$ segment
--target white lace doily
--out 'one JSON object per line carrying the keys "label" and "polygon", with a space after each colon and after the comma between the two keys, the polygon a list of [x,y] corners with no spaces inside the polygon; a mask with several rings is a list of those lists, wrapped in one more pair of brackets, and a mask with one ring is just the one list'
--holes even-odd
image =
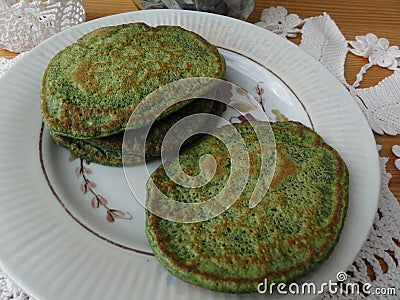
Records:
{"label": "white lace doily", "polygon": [[35,46],[52,35],[74,25],[81,23],[85,21],[85,11],[82,0],[49,0],[45,1],[39,0],[0,0],[0,47],[18,53],[30,50]]}
{"label": "white lace doily", "polygon": [[[294,37],[298,34],[302,35],[300,47],[307,51],[328,68],[350,92],[366,116],[373,131],[379,134],[386,133],[392,135],[400,134],[400,49],[396,46],[391,46],[387,39],[378,37],[371,33],[364,36],[357,36],[354,41],[347,41],[333,20],[326,14],[302,20],[295,14],[289,14],[284,7],[273,7],[263,11],[261,19],[257,25],[280,35],[284,38]],[[376,219],[366,242],[353,263],[346,272],[346,280],[342,283],[357,284],[371,283],[370,294],[349,294],[342,291],[334,294],[325,293],[321,299],[398,299],[400,292],[400,205],[388,187],[392,175],[385,170],[389,159],[381,156],[381,191]],[[13,299],[24,300],[31,299],[0,271],[0,300],[9,300]],[[358,88],[366,71],[374,65],[393,70],[393,74],[386,78],[376,85],[366,88]],[[348,53],[363,57],[368,61],[361,69],[354,83],[350,84],[346,80],[344,74],[344,67]],[[22,55],[18,55],[14,60],[0,59],[0,76]],[[391,149],[396,158],[394,164],[400,171],[400,146],[396,145]],[[392,295],[381,293],[390,290]],[[397,293],[393,295],[393,287]],[[376,295],[379,290],[381,295]],[[297,28],[302,25],[301,29]]]}
{"label": "white lace doily", "polygon": [[[347,41],[335,23],[326,12],[322,15],[302,20],[296,15],[288,13],[284,7],[273,7],[263,11],[261,19],[258,26],[271,30],[284,38],[295,37],[297,33],[302,33],[300,46],[318,60],[347,87],[356,102],[360,107],[367,118],[372,130],[379,134],[398,135],[400,131],[400,51],[397,46],[391,46],[387,39],[378,37],[371,33],[364,36],[356,36],[354,41]],[[353,263],[347,271],[345,284],[371,284],[370,294],[361,294],[341,292],[333,294],[325,293],[322,299],[400,299],[400,204],[388,187],[392,175],[386,171],[387,157],[381,157],[381,191],[376,219],[366,242]],[[376,85],[366,88],[359,88],[360,83],[368,69],[374,65],[393,70],[393,74],[383,80]],[[368,62],[363,66],[358,74],[355,82],[351,84],[346,81],[344,73],[346,58],[349,53],[366,58]],[[396,157],[400,157],[400,146],[396,145],[391,149]],[[400,171],[400,159],[395,159],[395,165]],[[392,295],[387,294],[388,290]],[[302,24],[302,29],[298,28]]]}

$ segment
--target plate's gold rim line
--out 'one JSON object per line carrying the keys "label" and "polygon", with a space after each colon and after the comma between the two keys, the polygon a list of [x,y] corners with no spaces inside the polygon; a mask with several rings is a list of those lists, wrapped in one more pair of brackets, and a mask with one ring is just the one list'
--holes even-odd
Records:
{"label": "plate's gold rim line", "polygon": [[44,124],[42,121],[39,136],[39,155],[40,165],[45,179],[51,192],[60,204],[66,213],[75,221],[82,227],[92,234],[101,239],[113,245],[123,249],[127,250],[143,255],[150,256],[154,256],[154,254],[149,252],[137,249],[130,247],[124,245],[113,241],[103,236],[92,229],[80,221],[65,205],[61,198],[57,193],[52,185],[49,177],[46,170],[43,157],[43,140],[44,128]]}

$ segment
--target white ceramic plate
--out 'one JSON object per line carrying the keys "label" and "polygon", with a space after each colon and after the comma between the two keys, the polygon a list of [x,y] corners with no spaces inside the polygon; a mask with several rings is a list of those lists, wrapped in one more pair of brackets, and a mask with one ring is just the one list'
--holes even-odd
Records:
{"label": "white ceramic plate", "polygon": [[[335,279],[338,271],[345,271],[361,248],[373,222],[377,206],[380,183],[378,157],[373,136],[362,114],[345,89],[323,66],[293,44],[265,30],[244,22],[221,16],[196,12],[167,10],[150,10],[117,15],[85,23],[65,31],[44,42],[25,56],[0,79],[0,267],[24,289],[36,299],[206,299],[235,299],[241,296],[216,293],[178,281],[161,267],[152,255],[144,234],[144,209],[132,196],[121,168],[106,167],[77,160],[69,161],[69,153],[50,141],[46,130],[42,128],[39,99],[42,74],[52,56],[84,34],[98,27],[140,21],[153,25],[167,24],[180,26],[198,33],[219,47],[227,62],[227,79],[246,89],[258,98],[256,87],[263,88],[265,101],[272,120],[278,111],[291,119],[298,120],[313,128],[342,155],[350,171],[350,204],[341,239],[328,261],[304,280],[319,285]],[[96,209],[91,206],[91,199],[97,194],[108,200],[108,208],[118,210],[126,219],[116,218],[113,223],[107,222],[107,209],[102,206]],[[81,190],[82,182],[93,189],[84,195]],[[247,295],[245,299],[263,297],[259,295]],[[309,299],[309,295],[299,295],[298,298]],[[75,173],[85,167],[83,174]]]}

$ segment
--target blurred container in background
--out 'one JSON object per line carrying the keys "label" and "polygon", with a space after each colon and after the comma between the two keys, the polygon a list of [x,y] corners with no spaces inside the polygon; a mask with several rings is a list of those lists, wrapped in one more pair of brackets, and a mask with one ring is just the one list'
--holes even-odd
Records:
{"label": "blurred container in background", "polygon": [[224,15],[234,17],[240,19],[246,20],[254,9],[255,5],[255,0],[132,0],[139,9],[158,9],[162,8],[175,9],[180,9],[200,11]]}

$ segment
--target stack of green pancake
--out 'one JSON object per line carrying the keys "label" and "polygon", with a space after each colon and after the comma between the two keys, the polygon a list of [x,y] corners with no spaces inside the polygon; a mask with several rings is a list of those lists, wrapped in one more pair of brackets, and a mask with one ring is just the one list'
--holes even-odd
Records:
{"label": "stack of green pancake", "polygon": [[[41,99],[41,111],[44,124],[55,141],[60,145],[69,149],[72,154],[90,161],[108,165],[118,166],[122,165],[121,151],[123,134],[129,121],[130,130],[136,130],[140,135],[140,129],[152,122],[152,116],[160,115],[149,134],[147,148],[154,150],[146,154],[149,159],[159,156],[161,138],[173,122],[191,114],[202,112],[220,115],[222,111],[222,105],[208,100],[193,99],[175,104],[164,110],[164,103],[154,104],[133,120],[129,119],[131,115],[147,96],[160,87],[180,79],[199,77],[222,78],[225,73],[225,61],[216,48],[197,34],[176,26],[165,26],[151,27],[143,23],[130,23],[116,26],[103,27],[86,34],[74,43],[58,53],[50,62],[43,77]],[[137,158],[133,156],[132,163],[142,161],[139,150]]]}
{"label": "stack of green pancake", "polygon": [[[216,101],[205,99],[194,99],[191,103],[153,123],[149,131],[145,128],[131,129],[106,137],[92,138],[91,139],[73,138],[50,131],[51,137],[57,144],[66,148],[76,157],[79,157],[95,163],[112,166],[131,165],[158,158],[161,156],[161,147],[163,143],[163,139],[171,127],[177,122],[188,116],[199,113],[207,113],[217,115],[221,115],[223,111],[224,107],[222,103]],[[205,130],[212,124],[206,123],[195,123],[190,130],[196,134],[200,130]],[[183,144],[184,148],[201,136],[199,135],[194,135]],[[177,147],[181,145],[177,145],[166,144],[171,147],[164,150],[167,152],[172,151],[175,145]],[[145,148],[143,153],[142,141],[145,141]],[[123,157],[123,145],[126,153]]]}
{"label": "stack of green pancake", "polygon": [[[293,282],[315,270],[328,258],[338,241],[343,225],[348,205],[348,171],[344,162],[336,151],[326,143],[316,132],[297,122],[282,122],[271,124],[276,144],[276,165],[274,175],[269,189],[255,207],[249,207],[249,202],[257,184],[263,178],[260,174],[261,158],[261,148],[255,132],[269,132],[269,124],[262,122],[246,122],[234,125],[246,145],[250,161],[249,177],[245,187],[234,204],[217,216],[201,222],[183,222],[159,217],[160,210],[169,210],[168,206],[161,204],[160,199],[166,196],[173,200],[186,203],[201,203],[223,192],[232,169],[230,155],[225,145],[213,135],[209,135],[196,142],[194,146],[183,151],[178,158],[182,169],[187,175],[195,176],[200,173],[199,162],[201,157],[212,155],[216,161],[217,168],[212,180],[202,186],[193,188],[177,185],[165,171],[165,164],[154,171],[147,185],[146,235],[155,255],[164,267],[177,277],[187,282],[220,292],[241,293],[257,292],[258,285],[266,282],[275,284]],[[230,136],[225,125],[217,130],[218,136]],[[186,209],[170,213],[185,214]],[[193,210],[188,209],[186,213],[193,217]],[[204,213],[200,206],[196,213]]]}

